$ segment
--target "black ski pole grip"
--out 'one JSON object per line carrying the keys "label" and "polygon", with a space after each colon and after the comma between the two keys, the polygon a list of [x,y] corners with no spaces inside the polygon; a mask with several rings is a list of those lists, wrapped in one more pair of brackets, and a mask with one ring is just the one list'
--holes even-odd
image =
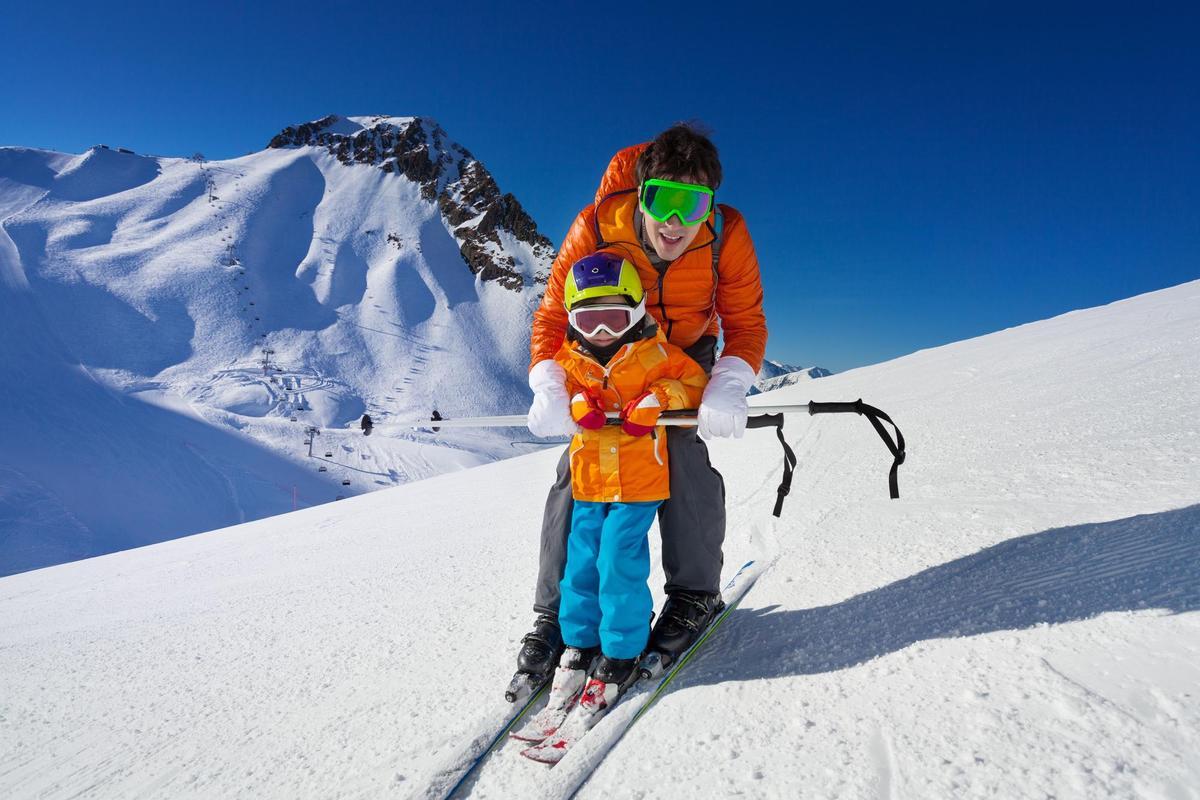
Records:
{"label": "black ski pole grip", "polygon": [[752,415],[747,417],[746,428],[751,429],[771,427],[782,427],[783,421],[783,413],[777,413],[775,414],[766,414]]}
{"label": "black ski pole grip", "polygon": [[862,414],[862,399],[852,402],[819,402],[813,401],[808,404],[808,408],[810,415],[826,413],[855,413]]}

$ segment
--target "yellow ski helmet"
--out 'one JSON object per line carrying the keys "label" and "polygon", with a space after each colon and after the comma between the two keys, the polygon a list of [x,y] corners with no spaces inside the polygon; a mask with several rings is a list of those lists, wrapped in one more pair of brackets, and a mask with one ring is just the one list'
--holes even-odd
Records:
{"label": "yellow ski helmet", "polygon": [[582,258],[573,265],[566,278],[564,285],[564,305],[569,312],[576,303],[595,297],[610,295],[619,295],[629,298],[632,305],[639,305],[645,296],[636,268],[629,260],[608,252],[597,252]]}

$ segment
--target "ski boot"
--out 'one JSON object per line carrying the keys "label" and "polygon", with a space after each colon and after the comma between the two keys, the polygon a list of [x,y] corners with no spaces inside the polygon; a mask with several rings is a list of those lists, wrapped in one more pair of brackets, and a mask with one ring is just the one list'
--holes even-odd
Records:
{"label": "ski boot", "polygon": [[669,594],[662,612],[653,628],[639,668],[641,677],[648,679],[658,677],[690,648],[705,629],[725,607],[721,594],[680,590]]}
{"label": "ski boot", "polygon": [[517,660],[517,670],[505,693],[506,700],[512,703],[518,702],[541,687],[550,677],[555,665],[559,660],[564,648],[558,622],[555,616],[543,614],[538,617],[533,630],[522,638],[522,647]]}
{"label": "ski boot", "polygon": [[[615,659],[601,654],[594,665],[590,678],[580,698],[580,704],[583,705],[587,702],[595,702],[602,690],[602,698],[607,707],[611,707],[640,676],[637,669],[638,658],[622,659]],[[591,699],[587,697],[589,689],[593,690]]]}
{"label": "ski boot", "polygon": [[510,734],[513,739],[530,742],[541,742],[555,733],[576,704],[588,678],[588,672],[599,651],[599,647],[581,648],[566,647],[554,675],[546,706],[520,730]]}

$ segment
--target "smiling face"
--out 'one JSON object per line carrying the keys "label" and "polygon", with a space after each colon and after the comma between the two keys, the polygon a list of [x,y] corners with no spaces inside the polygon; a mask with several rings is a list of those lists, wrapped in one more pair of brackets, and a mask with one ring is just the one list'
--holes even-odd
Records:
{"label": "smiling face", "polygon": [[[683,225],[677,215],[673,215],[665,222],[660,222],[649,215],[644,213],[646,239],[660,259],[670,262],[682,255],[693,243],[704,227],[703,223],[690,226]],[[704,181],[690,176],[665,178],[678,182],[704,185]]]}

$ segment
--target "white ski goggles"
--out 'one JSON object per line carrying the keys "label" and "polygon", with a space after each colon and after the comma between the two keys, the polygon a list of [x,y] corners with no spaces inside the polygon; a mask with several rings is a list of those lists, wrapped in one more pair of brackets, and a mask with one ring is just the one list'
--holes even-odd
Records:
{"label": "white ski goggles", "polygon": [[585,336],[591,336],[601,331],[618,338],[633,328],[643,317],[645,313],[644,299],[636,307],[623,304],[580,306],[568,312],[570,325]]}

